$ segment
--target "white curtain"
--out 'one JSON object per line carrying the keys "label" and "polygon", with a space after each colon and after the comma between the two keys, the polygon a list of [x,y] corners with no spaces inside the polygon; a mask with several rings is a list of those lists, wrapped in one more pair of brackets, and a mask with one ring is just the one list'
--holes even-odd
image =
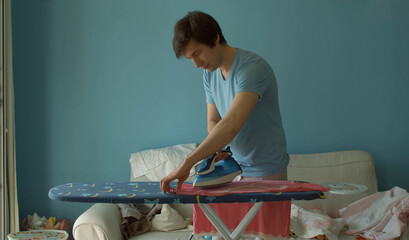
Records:
{"label": "white curtain", "polygon": [[7,239],[7,233],[19,231],[18,205],[17,196],[16,169],[15,144],[14,107],[14,92],[12,70],[12,54],[11,21],[11,11],[10,0],[1,0],[1,34],[0,38],[1,52],[1,116],[1,142],[0,153],[1,162],[0,166],[1,174],[0,190],[1,188],[0,209],[0,226],[0,239]]}

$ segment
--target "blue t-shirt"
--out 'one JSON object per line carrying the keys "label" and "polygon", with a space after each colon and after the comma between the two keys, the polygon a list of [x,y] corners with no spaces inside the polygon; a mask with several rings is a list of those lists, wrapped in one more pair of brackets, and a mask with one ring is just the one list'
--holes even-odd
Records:
{"label": "blue t-shirt", "polygon": [[240,49],[238,49],[235,54],[231,69],[227,79],[224,80],[220,69],[210,72],[204,70],[203,76],[204,86],[206,94],[206,102],[210,104],[215,104],[221,117],[225,116],[236,94],[243,91],[256,93],[259,97],[258,102],[242,128],[229,145],[237,162],[241,165],[243,172],[243,176],[255,177],[258,176],[266,176],[280,173],[288,166],[289,158],[286,147],[286,139],[279,107],[277,82],[273,70],[265,60],[254,53]]}

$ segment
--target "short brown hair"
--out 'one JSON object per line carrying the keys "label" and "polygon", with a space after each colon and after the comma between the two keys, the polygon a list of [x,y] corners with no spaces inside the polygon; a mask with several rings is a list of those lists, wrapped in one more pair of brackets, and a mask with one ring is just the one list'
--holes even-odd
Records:
{"label": "short brown hair", "polygon": [[196,42],[204,44],[212,48],[214,47],[218,36],[220,37],[219,42],[222,44],[227,44],[220,27],[216,20],[211,16],[205,13],[198,11],[194,11],[192,12],[188,12],[188,14],[177,22],[174,28],[173,49],[177,58],[181,57],[187,45],[191,39],[195,40]]}

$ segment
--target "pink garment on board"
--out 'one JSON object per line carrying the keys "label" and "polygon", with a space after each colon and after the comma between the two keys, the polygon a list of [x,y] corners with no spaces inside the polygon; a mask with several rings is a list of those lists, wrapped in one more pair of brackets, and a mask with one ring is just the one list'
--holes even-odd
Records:
{"label": "pink garment on board", "polygon": [[298,182],[287,180],[258,180],[256,181],[237,181],[229,183],[214,187],[199,188],[195,188],[190,184],[183,184],[181,189],[177,190],[175,189],[171,189],[171,192],[178,194],[191,195],[214,196],[222,196],[231,194],[248,193],[276,192],[294,192],[315,191],[328,192],[330,189],[317,184]]}

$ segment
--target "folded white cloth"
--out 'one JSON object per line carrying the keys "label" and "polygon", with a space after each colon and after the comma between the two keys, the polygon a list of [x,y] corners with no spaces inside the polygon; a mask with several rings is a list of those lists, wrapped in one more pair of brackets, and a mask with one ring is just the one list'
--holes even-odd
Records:
{"label": "folded white cloth", "polygon": [[338,240],[338,236],[343,227],[345,223],[342,218],[332,218],[330,217],[320,210],[310,210],[304,209],[292,203],[291,208],[291,220],[290,227],[291,231],[298,237],[305,238],[313,238],[319,235],[325,235],[330,240]]}
{"label": "folded white cloth", "polygon": [[[191,143],[189,144],[182,144],[164,148],[145,150],[140,152],[132,153],[129,161],[131,166],[133,176],[136,178],[145,175],[149,180],[154,181],[158,181],[166,176],[182,163],[183,160],[197,147],[197,143]],[[193,167],[190,172],[191,177],[195,172]]]}

